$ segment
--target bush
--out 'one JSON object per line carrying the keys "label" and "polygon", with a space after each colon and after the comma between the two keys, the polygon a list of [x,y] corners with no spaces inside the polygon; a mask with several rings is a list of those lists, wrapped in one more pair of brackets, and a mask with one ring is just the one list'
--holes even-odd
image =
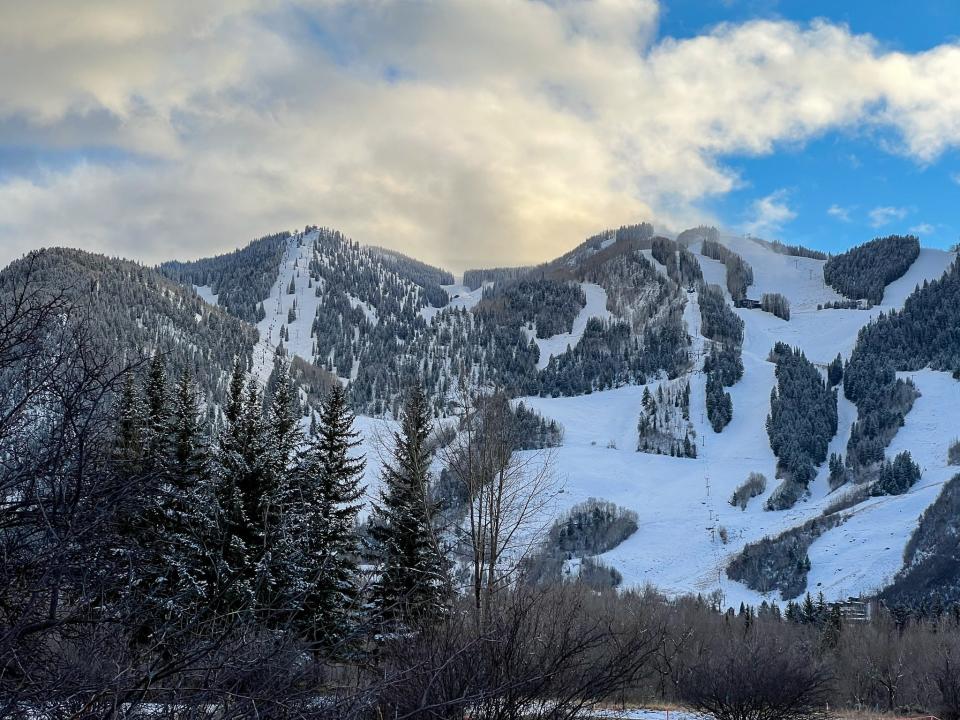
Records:
{"label": "bush", "polygon": [[758,496],[765,492],[767,481],[765,476],[761,473],[751,472],[747,480],[742,483],[735,491],[730,501],[730,505],[738,506],[743,510],[745,510],[750,499]]}
{"label": "bush", "polygon": [[948,450],[948,465],[960,465],[960,440],[954,440]]}
{"label": "bush", "polygon": [[858,504],[870,497],[870,487],[864,484],[856,487],[840,495],[829,503],[825,508],[822,514],[825,516],[837,514]]}
{"label": "bush", "polygon": [[[831,677],[824,664],[804,647],[772,634],[749,633],[708,648],[682,678],[679,690],[680,698],[691,708],[719,720],[797,720],[823,714],[828,699]],[[732,634],[740,631],[728,628],[727,633]]]}
{"label": "bush", "polygon": [[807,482],[801,482],[792,478],[788,478],[783,480],[771,494],[764,507],[769,511],[779,511],[788,509],[794,506],[799,499],[806,493],[807,486]]}

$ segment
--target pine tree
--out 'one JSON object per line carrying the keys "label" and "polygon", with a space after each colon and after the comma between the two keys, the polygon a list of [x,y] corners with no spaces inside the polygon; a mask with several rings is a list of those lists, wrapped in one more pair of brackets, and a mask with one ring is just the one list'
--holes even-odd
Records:
{"label": "pine tree", "polygon": [[308,571],[312,581],[303,615],[311,640],[320,645],[329,648],[342,641],[353,623],[359,596],[358,582],[356,521],[365,488],[361,484],[366,460],[353,454],[360,444],[359,435],[353,428],[354,418],[349,408],[346,394],[341,384],[335,384],[324,400],[317,425],[317,431],[310,439],[299,460],[299,475],[306,500],[304,530],[305,543],[310,561]]}
{"label": "pine tree", "polygon": [[224,425],[219,434],[213,458],[212,481],[218,514],[220,576],[230,587],[219,592],[227,596],[227,604],[234,609],[251,607],[255,568],[255,553],[261,545],[253,524],[257,517],[257,503],[250,498],[259,482],[258,467],[262,459],[254,457],[256,450],[249,447],[248,440],[253,432],[260,436],[260,426],[251,414],[260,412],[258,397],[248,403],[245,364],[239,357],[236,362],[230,384],[230,392],[224,411]]}
{"label": "pine tree", "polygon": [[164,361],[160,353],[156,353],[151,362],[144,388],[145,407],[144,442],[145,457],[148,471],[158,474],[162,473],[169,451],[169,401],[165,365]]}
{"label": "pine tree", "polygon": [[818,610],[809,592],[805,596],[802,606],[801,613],[802,619],[804,623],[813,623],[817,621],[818,617]]}
{"label": "pine tree", "polygon": [[198,398],[190,371],[185,369],[177,384],[173,399],[170,420],[171,451],[170,466],[173,483],[185,490],[197,486],[206,472],[206,461],[208,450],[202,424]]}
{"label": "pine tree", "polygon": [[841,356],[839,353],[836,357],[828,366],[828,373],[827,371],[829,385],[832,387],[836,386],[843,380],[843,361]]}
{"label": "pine tree", "polygon": [[263,549],[259,568],[262,605],[279,611],[280,615],[294,614],[301,604],[306,584],[301,546],[303,529],[300,525],[298,511],[303,501],[303,495],[294,483],[293,460],[302,437],[298,424],[299,414],[296,407],[297,399],[289,375],[289,364],[283,356],[278,356],[276,360],[273,394],[269,406],[263,435],[265,440],[260,487],[256,489],[257,518],[255,531],[261,536]]}
{"label": "pine tree", "polygon": [[642,397],[642,403],[644,408],[648,414],[653,415],[656,410],[656,403],[654,400],[652,395],[649,390],[649,387],[645,387]]}
{"label": "pine tree", "polygon": [[129,476],[139,472],[143,446],[143,438],[146,414],[142,398],[132,373],[126,375],[122,392],[116,410],[116,427],[114,449],[114,458],[123,474]]}
{"label": "pine tree", "polygon": [[385,465],[379,503],[374,503],[370,532],[380,575],[373,586],[373,604],[380,617],[390,624],[406,625],[416,621],[435,617],[443,611],[445,589],[443,561],[437,545],[431,520],[433,508],[428,493],[429,468],[432,454],[428,443],[431,425],[428,403],[422,388],[418,384],[412,388],[402,411],[401,428],[394,436],[393,460]]}
{"label": "pine tree", "polygon": [[[207,458],[209,450],[201,419],[201,410],[191,374],[185,369],[178,382],[172,400],[167,430],[170,452],[166,465],[165,482],[159,500],[155,519],[146,537],[150,551],[152,570],[150,603],[155,612],[155,620],[162,620],[161,628],[177,627],[179,617],[197,617],[197,606],[209,607],[220,559],[216,555],[216,507],[210,490]],[[154,642],[164,642],[163,638],[155,637]]]}

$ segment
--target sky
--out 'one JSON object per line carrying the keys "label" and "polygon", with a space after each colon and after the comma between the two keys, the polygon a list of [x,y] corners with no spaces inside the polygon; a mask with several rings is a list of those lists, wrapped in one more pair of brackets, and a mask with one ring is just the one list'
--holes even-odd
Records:
{"label": "sky", "polygon": [[955,0],[802,0],[168,0],[0,1],[0,266],[39,246],[68,245],[153,263],[230,251],[263,234],[315,224],[338,229],[361,242],[386,246],[457,271],[470,267],[530,263],[555,257],[601,229],[647,220],[664,233],[707,222],[734,231],[835,252],[879,235],[913,232],[928,246],[947,247],[960,240],[960,220],[954,217],[960,186],[960,14]]}

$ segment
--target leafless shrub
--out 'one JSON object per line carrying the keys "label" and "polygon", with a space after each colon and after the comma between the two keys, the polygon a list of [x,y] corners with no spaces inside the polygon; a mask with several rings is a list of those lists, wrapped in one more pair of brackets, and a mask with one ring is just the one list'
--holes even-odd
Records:
{"label": "leafless shrub", "polygon": [[776,634],[750,632],[745,637],[729,638],[722,637],[708,648],[698,663],[689,668],[680,682],[680,693],[683,700],[696,710],[710,715],[718,720],[798,720],[825,714],[831,677],[823,663],[803,647],[789,642]]}
{"label": "leafless shrub", "polygon": [[755,472],[751,472],[747,480],[742,483],[735,491],[731,499],[730,504],[734,506],[739,506],[742,510],[746,509],[749,500],[762,494],[766,490],[767,482],[766,478],[763,474]]}

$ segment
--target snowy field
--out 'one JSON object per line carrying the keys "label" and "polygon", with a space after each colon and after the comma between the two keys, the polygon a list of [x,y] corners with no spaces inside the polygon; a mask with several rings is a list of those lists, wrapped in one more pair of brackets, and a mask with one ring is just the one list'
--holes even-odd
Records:
{"label": "snowy field", "polygon": [[[671,594],[723,592],[727,603],[759,602],[766,597],[728,579],[723,569],[744,544],[781,532],[819,514],[835,496],[829,493],[826,465],[822,466],[808,498],[786,512],[763,511],[763,503],[776,486],[774,457],[765,430],[770,392],[775,385],[774,366],[765,359],[776,340],[801,347],[812,362],[824,364],[852,351],[859,328],[881,312],[900,306],[918,283],[939,277],[954,258],[950,253],[925,249],[906,275],[887,288],[883,304],[870,310],[817,310],[817,305],[840,298],[822,279],[822,261],[776,254],[761,244],[744,238],[726,237],[722,239],[753,266],[755,280],[747,295],[758,298],[764,292],[781,292],[792,302],[789,323],[759,310],[736,309],[745,324],[743,379],[730,389],[735,417],[720,435],[713,432],[705,418],[705,378],[701,371],[703,339],[699,334],[699,310],[694,292],[684,313],[699,368],[691,377],[691,419],[698,435],[696,460],[635,453],[642,387],[627,387],[574,398],[524,398],[524,402],[565,425],[564,446],[556,452],[556,468],[564,484],[564,508],[590,497],[603,498],[637,511],[640,518],[640,531],[602,558],[623,573],[625,585],[652,584]],[[912,374],[923,393],[888,451],[892,454],[909,448],[925,472],[919,484],[904,496],[872,499],[855,508],[851,520],[818,538],[811,549],[810,589],[832,599],[869,591],[889,580],[902,564],[903,550],[921,512],[934,500],[951,473],[946,466],[946,447],[953,438],[943,434],[944,420],[960,406],[960,385],[946,374],[927,371]],[[728,503],[733,491],[755,470],[768,478],[767,491],[742,510]],[[838,431],[829,451],[843,453],[857,409],[840,394]],[[726,288],[723,264],[697,254],[706,280]],[[721,542],[719,528],[725,528],[730,542]]]}
{"label": "snowy field", "polygon": [[[753,266],[755,280],[747,295],[758,300],[763,292],[780,292],[792,303],[789,323],[759,310],[736,309],[744,324],[744,378],[730,389],[735,417],[721,434],[715,434],[705,418],[703,349],[697,293],[689,294],[685,317],[697,366],[691,375],[690,417],[696,432],[697,459],[636,453],[642,386],[632,386],[570,398],[524,398],[524,403],[564,425],[564,444],[554,452],[555,471],[563,489],[557,508],[558,512],[590,497],[606,499],[638,512],[640,530],[602,559],[622,572],[626,586],[652,584],[670,594],[722,592],[728,604],[757,603],[765,597],[725,577],[725,565],[746,543],[781,532],[819,514],[835,496],[829,493],[825,464],[810,488],[810,497],[782,513],[762,510],[766,499],[776,486],[775,461],[764,429],[775,370],[766,357],[777,340],[802,348],[811,361],[824,365],[838,355],[850,356],[859,328],[880,313],[900,306],[917,284],[940,277],[955,257],[950,253],[925,248],[905,276],[888,287],[882,304],[870,310],[816,310],[818,304],[841,299],[822,279],[822,261],[777,254],[755,240],[727,235],[721,239]],[[868,592],[888,581],[901,565],[903,550],[921,512],[933,501],[952,472],[946,465],[946,447],[953,438],[942,428],[955,426],[960,409],[960,384],[941,372],[911,373],[923,394],[888,450],[889,455],[909,448],[924,471],[920,482],[904,496],[871,499],[854,508],[850,520],[820,537],[810,549],[809,587],[831,599]],[[310,327],[316,308],[315,288],[306,287],[313,238],[307,236],[301,246],[289,243],[277,282],[265,304],[268,316],[258,325],[261,335],[255,358],[256,372],[267,379],[280,329],[295,298],[299,317],[290,327],[289,350],[308,359],[312,357]],[[570,333],[539,340],[541,366],[579,341],[589,317],[609,317],[604,289],[584,283],[587,302]],[[371,497],[378,484],[382,437],[389,436],[393,425],[380,420],[357,418],[368,459],[367,480]],[[751,472],[764,473],[768,490],[742,510],[729,504],[729,497]],[[843,453],[857,409],[840,394],[838,433],[829,451]],[[452,306],[470,308],[478,302],[483,292],[456,285],[446,287]],[[693,245],[707,282],[725,287],[724,267],[720,263],[702,256]],[[421,311],[428,320],[439,310],[428,308]],[[720,528],[726,529],[728,544],[720,541]],[[286,293],[292,277],[297,292]]]}

